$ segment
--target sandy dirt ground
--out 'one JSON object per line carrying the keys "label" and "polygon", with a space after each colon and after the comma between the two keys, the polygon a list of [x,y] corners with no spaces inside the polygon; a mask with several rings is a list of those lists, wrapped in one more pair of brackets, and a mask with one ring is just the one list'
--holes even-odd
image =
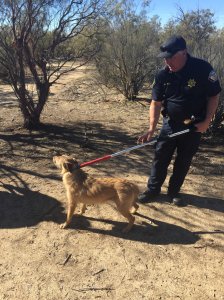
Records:
{"label": "sandy dirt ground", "polygon": [[[223,183],[224,167],[224,153],[223,140],[207,139],[203,141],[182,189],[182,196],[186,203],[185,207],[175,207],[169,203],[166,194],[167,180],[157,201],[146,205],[140,205],[133,230],[127,234],[120,232],[126,222],[117,212],[112,205],[90,206],[84,216],[74,215],[71,226],[65,230],[59,229],[59,224],[65,221],[66,214],[66,197],[60,175],[52,163],[52,157],[57,152],[74,155],[80,162],[86,161],[127,148],[136,144],[136,138],[147,129],[148,119],[148,102],[144,100],[133,102],[126,102],[121,95],[96,83],[93,67],[87,67],[66,76],[52,89],[51,95],[42,115],[42,121],[45,125],[41,130],[29,132],[22,128],[22,118],[13,94],[8,86],[0,84],[0,230],[1,234],[0,253],[0,300],[45,300],[134,299],[161,299],[165,300],[176,299],[224,299],[224,187]],[[94,176],[110,176],[127,178],[137,183],[142,191],[145,189],[154,149],[149,146],[84,169]],[[170,165],[168,175],[173,171]]]}

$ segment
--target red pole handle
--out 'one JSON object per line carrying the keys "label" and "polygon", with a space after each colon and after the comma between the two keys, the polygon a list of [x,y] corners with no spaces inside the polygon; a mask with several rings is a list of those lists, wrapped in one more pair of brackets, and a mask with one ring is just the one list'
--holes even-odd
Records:
{"label": "red pole handle", "polygon": [[106,156],[99,158],[86,162],[83,163],[79,165],[80,168],[85,167],[85,166],[93,164],[104,160],[110,159],[112,156],[110,155],[106,155]]}

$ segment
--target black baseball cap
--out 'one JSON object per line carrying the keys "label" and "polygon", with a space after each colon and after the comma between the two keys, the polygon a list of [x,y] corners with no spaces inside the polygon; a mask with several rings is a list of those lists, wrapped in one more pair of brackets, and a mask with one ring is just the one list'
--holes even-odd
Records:
{"label": "black baseball cap", "polygon": [[186,49],[186,42],[184,38],[182,36],[178,35],[174,35],[170,37],[160,48],[161,53],[158,56],[158,57],[163,58],[169,58],[171,57],[179,51],[182,50]]}

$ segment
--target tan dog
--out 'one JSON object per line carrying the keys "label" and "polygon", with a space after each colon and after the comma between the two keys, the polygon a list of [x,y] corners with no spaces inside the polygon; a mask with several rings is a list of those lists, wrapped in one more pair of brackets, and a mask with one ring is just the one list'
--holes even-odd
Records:
{"label": "tan dog", "polygon": [[68,205],[67,218],[66,222],[59,227],[63,228],[67,227],[71,221],[73,214],[78,203],[82,203],[81,214],[85,212],[86,208],[86,204],[97,204],[104,203],[108,201],[112,201],[115,203],[118,210],[124,217],[128,219],[129,223],[123,230],[123,232],[128,232],[134,224],[135,218],[130,212],[131,208],[135,214],[139,206],[136,203],[137,196],[139,193],[138,187],[133,183],[127,180],[118,178],[95,178],[89,175],[81,169],[80,169],[77,161],[69,156],[64,155],[60,156],[54,156],[53,159],[54,164],[60,169],[63,177],[63,182],[66,189]]}

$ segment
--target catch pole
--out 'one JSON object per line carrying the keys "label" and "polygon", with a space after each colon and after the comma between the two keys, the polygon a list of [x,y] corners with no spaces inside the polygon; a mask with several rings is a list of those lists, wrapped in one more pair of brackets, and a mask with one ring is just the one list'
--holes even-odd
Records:
{"label": "catch pole", "polygon": [[112,154],[106,155],[102,157],[86,162],[80,164],[79,167],[80,168],[90,165],[106,160],[116,157],[140,148],[144,147],[148,145],[152,145],[156,143],[157,141],[165,139],[168,139],[184,134],[188,133],[193,130],[191,129],[186,129],[181,131],[165,136],[161,137],[159,136],[148,142],[141,144],[128,148],[125,149]]}

